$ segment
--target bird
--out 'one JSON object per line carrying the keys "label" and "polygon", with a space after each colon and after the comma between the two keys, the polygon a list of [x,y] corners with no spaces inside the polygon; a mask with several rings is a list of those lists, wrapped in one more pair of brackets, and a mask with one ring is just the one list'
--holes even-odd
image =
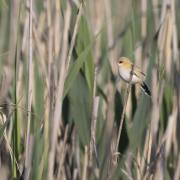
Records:
{"label": "bird", "polygon": [[149,88],[145,82],[144,79],[145,81],[145,74],[135,65],[126,57],[120,57],[117,62],[118,66],[118,71],[120,76],[125,82],[133,84],[139,84],[141,88],[144,92],[146,95],[151,96],[151,92]]}

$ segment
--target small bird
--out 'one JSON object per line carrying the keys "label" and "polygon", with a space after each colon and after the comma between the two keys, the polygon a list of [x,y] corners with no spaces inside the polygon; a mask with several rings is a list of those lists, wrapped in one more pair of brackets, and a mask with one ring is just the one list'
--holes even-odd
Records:
{"label": "small bird", "polygon": [[[145,77],[145,75],[137,66],[133,65],[133,64],[129,59],[125,57],[121,57],[118,61],[117,64],[118,62],[118,69],[120,77],[121,77],[124,81],[129,83],[131,81],[132,84],[138,84],[142,87],[141,88],[145,93],[146,94],[150,96],[151,96],[151,92],[148,87],[144,81]],[[132,76],[131,78],[131,74],[132,72]]]}

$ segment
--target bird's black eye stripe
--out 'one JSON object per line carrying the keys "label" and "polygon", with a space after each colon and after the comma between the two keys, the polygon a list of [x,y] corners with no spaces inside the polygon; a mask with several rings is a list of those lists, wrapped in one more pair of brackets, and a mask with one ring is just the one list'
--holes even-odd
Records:
{"label": "bird's black eye stripe", "polygon": [[123,63],[121,62],[123,61],[119,61],[119,64]]}

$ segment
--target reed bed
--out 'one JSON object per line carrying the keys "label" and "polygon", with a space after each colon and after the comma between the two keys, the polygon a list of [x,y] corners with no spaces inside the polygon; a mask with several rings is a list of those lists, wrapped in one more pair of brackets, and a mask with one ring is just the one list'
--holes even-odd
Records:
{"label": "reed bed", "polygon": [[[180,60],[179,56],[180,48],[180,2],[176,0],[111,0],[59,0],[51,1],[29,0],[25,1],[19,0],[12,1],[0,1],[0,75],[1,79],[0,96],[0,179],[52,179],[75,180],[106,179],[110,180],[123,179],[151,180],[167,179],[180,180]],[[120,56],[125,56],[129,58],[147,74],[146,81],[152,92],[152,98],[142,93],[139,87],[124,83],[118,76],[117,61]]]}

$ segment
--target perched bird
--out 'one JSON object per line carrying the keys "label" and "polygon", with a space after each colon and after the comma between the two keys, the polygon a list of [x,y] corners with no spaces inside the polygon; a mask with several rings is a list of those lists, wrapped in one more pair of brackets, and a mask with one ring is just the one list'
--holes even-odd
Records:
{"label": "perched bird", "polygon": [[[145,77],[145,75],[137,66],[133,65],[133,64],[129,59],[125,57],[121,57],[118,61],[117,64],[118,62],[118,69],[120,77],[124,80],[124,81],[129,83],[131,81],[132,84],[139,84],[144,92],[148,95],[151,96],[151,93],[148,87],[144,81]],[[131,76],[132,74],[132,78]]]}

